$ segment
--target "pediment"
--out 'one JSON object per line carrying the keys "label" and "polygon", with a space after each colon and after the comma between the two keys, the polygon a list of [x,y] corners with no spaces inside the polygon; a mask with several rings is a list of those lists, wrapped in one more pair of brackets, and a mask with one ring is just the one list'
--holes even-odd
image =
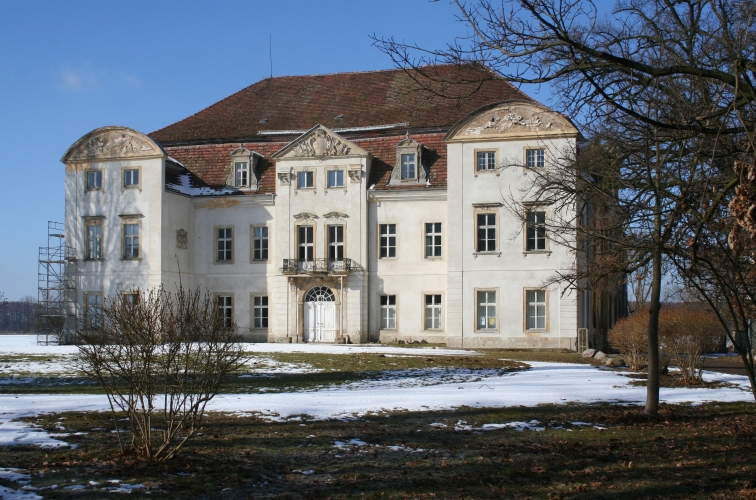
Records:
{"label": "pediment", "polygon": [[125,127],[110,126],[99,128],[87,134],[74,143],[67,151],[61,159],[63,163],[74,161],[87,161],[155,157],[161,157],[166,154],[157,143],[147,136],[135,130]]}
{"label": "pediment", "polygon": [[579,133],[575,126],[563,115],[537,103],[521,101],[510,101],[488,106],[475,111],[461,120],[450,130],[445,139],[449,141],[503,139],[512,139],[532,137],[565,136],[575,136]]}
{"label": "pediment", "polygon": [[311,158],[322,160],[327,157],[342,157],[365,156],[369,155],[370,153],[352,142],[338,135],[329,129],[321,125],[317,125],[279,151],[271,156],[275,159],[288,159]]}

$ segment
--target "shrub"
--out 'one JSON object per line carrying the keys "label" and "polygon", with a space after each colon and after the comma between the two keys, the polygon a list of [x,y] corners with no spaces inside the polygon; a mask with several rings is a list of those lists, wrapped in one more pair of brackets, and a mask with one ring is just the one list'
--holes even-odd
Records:
{"label": "shrub", "polygon": [[[240,344],[236,326],[225,321],[209,294],[179,288],[175,294],[168,293],[161,286],[146,293],[107,298],[99,313],[90,310],[84,329],[80,331],[79,364],[82,371],[96,379],[104,389],[108,397],[121,451],[134,453],[153,460],[167,460],[174,456],[186,441],[195,435],[201,424],[206,405],[218,392],[222,379],[246,362],[248,356]],[[131,444],[123,445],[116,417],[117,408],[127,414],[131,431]]]}
{"label": "shrub", "polygon": [[690,385],[702,382],[701,372],[705,354],[716,349],[721,340],[721,324],[713,314],[699,310],[683,309],[671,309],[663,312],[660,322],[660,342],[665,351],[669,353],[676,361],[681,371],[684,383]]}
{"label": "shrub", "polygon": [[619,320],[608,333],[608,339],[611,346],[621,354],[631,370],[640,370],[644,368],[646,364],[646,356],[648,345],[648,315],[640,312]]}

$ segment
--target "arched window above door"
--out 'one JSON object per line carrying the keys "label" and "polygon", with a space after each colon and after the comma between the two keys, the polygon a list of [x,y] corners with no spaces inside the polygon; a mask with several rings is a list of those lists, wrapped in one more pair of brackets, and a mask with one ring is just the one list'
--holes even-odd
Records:
{"label": "arched window above door", "polygon": [[322,286],[316,286],[308,291],[305,297],[305,302],[332,302],[336,300],[333,293],[328,287]]}

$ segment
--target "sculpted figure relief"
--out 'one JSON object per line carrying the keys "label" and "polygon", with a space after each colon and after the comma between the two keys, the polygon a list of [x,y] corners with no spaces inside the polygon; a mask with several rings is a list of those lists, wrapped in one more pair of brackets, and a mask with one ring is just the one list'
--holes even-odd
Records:
{"label": "sculpted figure relief", "polygon": [[471,121],[464,130],[462,135],[495,135],[513,133],[570,131],[574,128],[563,118],[552,112],[543,111],[532,106],[524,105],[508,105],[493,110]]}
{"label": "sculpted figure relief", "polygon": [[327,156],[338,156],[350,154],[351,148],[347,145],[333,137],[323,130],[316,130],[313,134],[306,138],[293,149],[287,156],[300,157],[308,157],[323,158]]}
{"label": "sculpted figure relief", "polygon": [[152,144],[126,133],[122,132],[107,132],[90,139],[83,144],[81,146],[71,158],[75,160],[85,160],[101,158],[113,158],[139,156],[158,152]]}

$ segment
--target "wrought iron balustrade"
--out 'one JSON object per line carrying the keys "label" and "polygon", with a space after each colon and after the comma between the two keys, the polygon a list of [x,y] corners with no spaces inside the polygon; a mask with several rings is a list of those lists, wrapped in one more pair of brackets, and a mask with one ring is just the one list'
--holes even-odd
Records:
{"label": "wrought iron balustrade", "polygon": [[349,273],[362,269],[351,259],[334,260],[321,258],[321,259],[302,260],[298,259],[284,259],[283,264],[283,274],[293,274],[342,273]]}

